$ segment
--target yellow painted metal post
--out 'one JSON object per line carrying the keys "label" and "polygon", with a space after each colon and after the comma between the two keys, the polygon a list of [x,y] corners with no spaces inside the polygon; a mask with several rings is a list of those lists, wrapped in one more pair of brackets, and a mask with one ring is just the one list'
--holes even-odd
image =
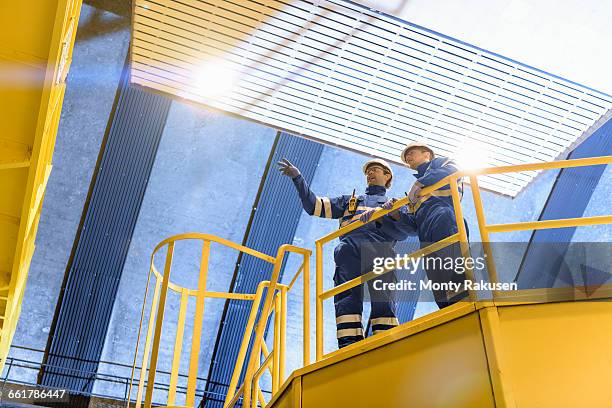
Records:
{"label": "yellow painted metal post", "polygon": [[203,244],[197,293],[196,300],[196,306],[193,330],[189,368],[188,377],[186,401],[186,406],[194,406],[196,385],[198,369],[199,357],[205,302],[205,297],[208,267],[211,243],[209,240],[204,240]]}
{"label": "yellow painted metal post", "polygon": [[287,313],[287,294],[288,288],[284,285],[281,289],[281,299],[280,322],[280,329],[279,352],[279,359],[278,378],[277,382],[279,386],[283,384],[284,378],[285,361],[286,345],[286,335]]}
{"label": "yellow painted metal post", "polygon": [[[268,316],[269,316],[277,287],[284,254],[286,253],[287,249],[291,245],[283,245],[278,249],[270,282],[263,304],[261,317],[256,327],[255,336],[253,344],[253,350],[261,350],[261,344],[263,341],[264,333]],[[247,366],[247,373],[245,377],[245,382],[252,380],[255,369],[255,361],[253,353]],[[245,401],[243,406],[249,406]],[[257,353],[257,359],[259,359],[259,353]],[[247,398],[247,394],[245,390],[245,398]],[[249,399],[251,396],[249,393],[248,395]]]}
{"label": "yellow painted metal post", "polygon": [[234,395],[244,363],[245,358],[248,348],[255,321],[261,300],[264,288],[269,284],[269,281],[261,281],[258,285],[254,299],[251,308],[241,346],[239,350],[231,380],[229,386],[224,406],[229,406],[230,401],[234,399]]}
{"label": "yellow painted metal post", "polygon": [[264,396],[262,391],[260,390],[262,389],[258,389],[258,393],[257,393],[259,404],[260,404],[262,408],[266,406],[266,404]]}
{"label": "yellow painted metal post", "polygon": [[181,293],[181,297],[179,315],[175,340],[172,368],[170,379],[167,404],[169,406],[175,405],[176,393],[181,356],[185,322],[186,318],[186,314],[189,297],[187,288],[182,288]]}
{"label": "yellow painted metal post", "polygon": [[323,356],[323,339],[324,335],[323,330],[323,301],[322,297],[323,287],[322,277],[323,261],[323,256],[322,243],[318,241],[316,243],[316,256],[315,260],[316,286],[316,361],[320,361]]}
{"label": "yellow painted metal post", "polygon": [[310,255],[304,255],[303,272],[303,348],[303,361],[304,367],[310,363]]}
{"label": "yellow painted metal post", "polygon": [[[457,179],[456,177],[451,177],[450,182],[451,193],[458,231],[459,236],[459,240],[462,256],[466,258],[470,257],[468,238],[463,216],[458,188]],[[474,280],[473,270],[470,268],[466,268],[466,278],[472,281]],[[476,300],[475,292],[471,290],[469,292],[469,297],[472,302]]]}
{"label": "yellow painted metal post", "polygon": [[[259,359],[262,352],[260,344],[256,344],[256,337],[253,345],[251,357],[249,360],[249,364],[247,367],[247,371],[245,375],[245,390],[242,407],[247,407],[251,406],[256,408],[257,404],[257,395],[259,375],[258,370],[254,367],[260,367],[261,360]],[[267,321],[267,314],[263,314],[259,321]]]}
{"label": "yellow painted metal post", "polygon": [[155,319],[157,306],[159,300],[159,296],[161,288],[161,281],[157,279],[152,300],[151,310],[148,323],[142,362],[139,379],[135,408],[140,408],[143,394],[149,354]]}
{"label": "yellow painted metal post", "polygon": [[[279,386],[279,373],[280,351],[280,341],[281,319],[281,296],[280,292],[276,294],[274,301],[274,319],[273,342],[273,347],[272,354],[273,352],[272,365],[272,392],[273,396],[278,390]],[[262,339],[262,343],[264,342]]]}
{"label": "yellow painted metal post", "polygon": [[146,390],[145,403],[145,408],[149,408],[151,407],[158,356],[162,328],[165,309],[165,305],[167,293],[174,249],[174,242],[170,242],[168,245],[161,290],[158,310],[155,325],[153,341],[153,345],[148,380],[148,385]]}
{"label": "yellow painted metal post", "polygon": [[[150,267],[146,285],[141,314],[137,335],[136,344],[133,363],[131,372],[130,383],[128,388],[127,397],[126,408],[130,408],[131,404],[130,399],[136,367],[138,353],[140,341],[140,337],[142,332],[142,327],[144,320],[147,298],[150,286],[152,273],[152,267]],[[153,262],[153,258],[151,258],[151,263]]]}
{"label": "yellow painted metal post", "polygon": [[478,181],[476,176],[470,176],[470,182],[477,218],[484,253],[486,260],[487,268],[490,282],[494,283],[499,282],[494,261],[493,255],[491,250],[489,234],[486,223],[481,195],[480,193]]}

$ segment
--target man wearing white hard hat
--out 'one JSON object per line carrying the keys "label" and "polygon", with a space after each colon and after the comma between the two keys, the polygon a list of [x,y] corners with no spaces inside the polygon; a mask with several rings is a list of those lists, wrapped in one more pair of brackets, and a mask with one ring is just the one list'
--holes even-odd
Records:
{"label": "man wearing white hard hat", "polygon": [[[392,169],[384,160],[376,159],[366,162],[363,169],[367,185],[364,195],[343,195],[336,197],[318,197],[311,190],[297,168],[290,163],[286,158],[278,163],[281,172],[292,179],[303,205],[304,210],[310,215],[330,219],[338,219],[340,228],[356,221],[367,210],[378,208],[387,201],[386,191],[391,185],[393,174]],[[334,258],[336,265],[334,280],[336,286],[355,278],[371,270],[367,252],[371,254],[373,249],[379,252],[379,256],[396,256],[393,247],[397,241],[393,234],[403,236],[406,232],[387,228],[387,232],[382,232],[373,222],[341,236],[334,252]],[[365,338],[362,323],[363,297],[363,286],[361,285],[334,296],[334,302],[336,313],[337,337],[339,349]],[[372,281],[368,281],[368,288],[372,299],[370,321],[373,333],[392,328],[398,325],[395,302],[390,292],[373,289]],[[380,277],[391,282],[395,279],[392,271]]]}
{"label": "man wearing white hard hat", "polygon": [[[416,171],[415,177],[416,181],[408,194],[410,201],[410,206],[403,207],[398,211],[381,219],[383,232],[388,226],[394,231],[398,228],[404,228],[408,235],[416,227],[422,248],[455,234],[458,232],[452,200],[450,185],[445,186],[424,196],[420,195],[421,189],[434,184],[459,170],[457,165],[452,159],[445,157],[436,157],[433,149],[424,142],[417,141],[407,145],[401,154],[401,159],[407,166]],[[435,283],[451,282],[464,284],[465,278],[464,273],[459,273],[452,269],[444,269],[435,262],[431,262],[434,266],[426,269],[427,277]],[[434,298],[440,309],[457,302],[466,296],[468,292],[449,293],[441,291],[434,291]],[[461,256],[460,245],[452,245],[430,255],[429,257],[444,259],[451,257],[455,259]],[[393,199],[381,206],[386,209],[390,209],[397,200]],[[463,194],[462,184],[459,183],[459,193]]]}

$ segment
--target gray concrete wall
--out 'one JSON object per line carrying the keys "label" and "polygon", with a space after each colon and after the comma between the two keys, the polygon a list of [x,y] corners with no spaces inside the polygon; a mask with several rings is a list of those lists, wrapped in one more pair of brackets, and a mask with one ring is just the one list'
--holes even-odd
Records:
{"label": "gray concrete wall", "polygon": [[[169,236],[191,231],[212,234],[238,243],[242,241],[268,157],[277,132],[270,128],[174,101],[163,134],[124,268],[102,357],[103,360],[132,364],[151,253],[156,244]],[[180,242],[176,244],[171,281],[187,287],[196,289],[201,245],[197,242]],[[207,289],[214,291],[226,291],[230,283],[238,253],[213,244]],[[199,370],[199,376],[206,377],[224,301],[212,299],[206,302]],[[179,296],[171,292],[166,309],[158,369],[170,371],[179,305]],[[188,372],[193,317],[186,322],[181,372]],[[99,380],[93,389],[96,393],[113,395],[124,390],[120,387]],[[130,370],[102,365],[99,372],[129,377]],[[165,251],[157,258],[156,267],[163,271]],[[188,311],[194,314],[196,302],[192,299]],[[159,381],[169,382],[168,376],[160,376]],[[138,357],[140,366],[142,350]]]}

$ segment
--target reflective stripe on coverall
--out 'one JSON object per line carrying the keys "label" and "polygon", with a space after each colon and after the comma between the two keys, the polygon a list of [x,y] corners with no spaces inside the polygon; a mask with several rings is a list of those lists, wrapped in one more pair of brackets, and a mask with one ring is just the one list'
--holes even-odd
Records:
{"label": "reflective stripe on coverall", "polygon": [[[396,242],[396,236],[402,236],[405,232],[390,226],[383,232],[372,222],[340,237],[339,242],[334,251],[335,269],[334,282],[337,286],[372,270],[373,255],[382,257],[395,256],[394,246]],[[357,198],[357,211],[351,215],[347,209],[351,195],[344,195],[336,197],[317,197],[310,189],[303,177],[299,174],[293,181],[302,202],[304,210],[310,215],[339,220],[340,228],[359,219],[359,215],[368,210],[379,207],[387,201],[386,188],[382,186],[368,186],[364,194]],[[334,296],[338,346],[341,348],[365,338],[362,323],[363,299],[363,284]],[[389,291],[374,290],[372,281],[368,281],[368,287],[371,298],[371,308],[370,322],[374,334],[394,327],[398,325],[395,300]],[[383,282],[395,282],[394,272],[390,272],[380,277]]]}

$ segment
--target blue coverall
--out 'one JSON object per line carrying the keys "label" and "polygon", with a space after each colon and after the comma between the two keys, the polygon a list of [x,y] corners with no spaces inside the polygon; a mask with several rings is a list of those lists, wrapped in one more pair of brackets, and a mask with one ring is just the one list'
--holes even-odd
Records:
{"label": "blue coverall", "polygon": [[[382,230],[386,232],[388,227],[393,232],[398,228],[406,230],[406,236],[397,238],[400,240],[405,239],[408,234],[416,228],[418,232],[421,248],[425,247],[457,233],[458,232],[452,200],[450,186],[446,185],[424,197],[420,197],[414,207],[414,213],[409,210],[407,206],[400,208],[400,221],[395,221],[389,215],[382,218]],[[445,157],[436,157],[431,161],[421,164],[417,169],[416,178],[424,187],[431,186],[446,177],[458,171],[458,167],[453,160]],[[465,274],[460,274],[451,269],[440,268],[437,262],[428,262],[431,268],[425,268],[428,278],[435,283],[450,282],[461,283],[465,282]],[[440,309],[455,303],[467,295],[465,291],[455,294],[449,294],[441,290],[434,290],[434,298]],[[456,243],[429,255],[430,258],[444,259],[448,257],[455,259],[461,256],[460,245]],[[463,189],[460,182],[458,191],[463,194]]]}
{"label": "blue coverall", "polygon": [[[372,270],[373,254],[378,257],[395,256],[394,246],[396,242],[395,236],[405,236],[406,231],[389,225],[384,234],[375,223],[369,223],[339,238],[339,242],[334,251],[335,269],[334,282],[337,286]],[[303,177],[299,174],[293,181],[302,202],[304,210],[310,215],[331,219],[339,219],[340,228],[359,219],[361,213],[379,207],[387,201],[385,186],[368,186],[364,195],[357,196],[357,208],[355,214],[350,214],[348,208],[351,195],[335,197],[317,197],[310,189]],[[336,318],[338,347],[342,348],[364,338],[362,322],[363,300],[363,284],[334,296]],[[367,282],[371,300],[370,322],[373,334],[398,326],[395,301],[390,291],[374,290],[372,280]],[[394,271],[380,276],[382,282],[395,282]]]}

